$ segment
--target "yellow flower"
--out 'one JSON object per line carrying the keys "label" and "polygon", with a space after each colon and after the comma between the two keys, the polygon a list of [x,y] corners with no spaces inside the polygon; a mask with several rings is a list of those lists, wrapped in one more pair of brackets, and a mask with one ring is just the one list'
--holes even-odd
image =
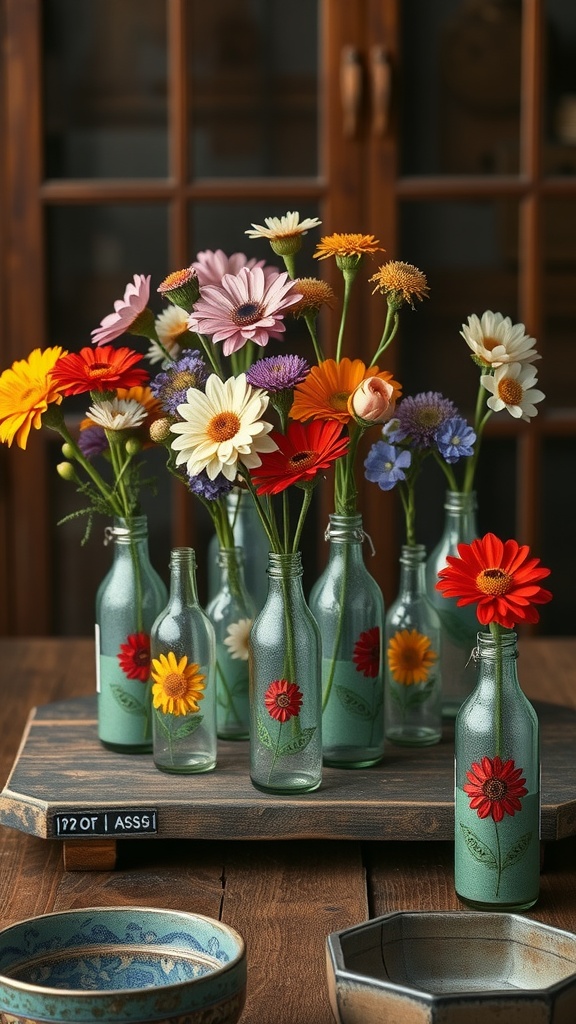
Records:
{"label": "yellow flower", "polygon": [[184,715],[199,712],[199,701],[204,698],[205,678],[197,663],[189,662],[185,655],[178,662],[174,653],[170,651],[167,656],[162,653],[158,659],[153,659],[151,674],[154,681],[152,688],[153,706],[165,713],[176,715]]}
{"label": "yellow flower", "polygon": [[298,278],[295,285],[302,297],[290,309],[291,315],[295,317],[310,314],[317,314],[323,305],[332,308],[336,300],[335,294],[331,286],[323,280],[315,278]]}
{"label": "yellow flower", "polygon": [[328,359],[312,367],[305,380],[296,387],[294,393],[294,401],[289,414],[292,419],[303,421],[310,419],[336,420],[342,423],[348,423],[353,416],[348,407],[348,399],[362,381],[377,376],[390,383],[394,389],[393,401],[400,395],[400,385],[386,372],[379,372],[378,367],[367,368],[362,360],[345,357],[338,362],[333,359]]}
{"label": "yellow flower", "polygon": [[25,449],[31,428],[40,429],[42,424],[42,414],[46,412],[49,404],[61,404],[63,388],[52,383],[51,372],[60,357],[67,354],[60,346],[55,346],[42,351],[38,348],[32,351],[27,359],[17,361],[0,375],[0,440],[10,446],[15,439],[20,448]]}
{"label": "yellow flower", "polygon": [[357,233],[335,233],[320,240],[313,258],[324,259],[333,256],[342,258],[351,257],[359,258],[366,253],[373,253],[377,251],[383,251],[373,235],[365,235]]}
{"label": "yellow flower", "polygon": [[431,648],[430,638],[414,629],[410,631],[404,629],[396,633],[391,639],[388,646],[388,661],[390,670],[395,681],[402,685],[408,686],[426,681],[431,667],[438,656]]}
{"label": "yellow flower", "polygon": [[381,267],[369,280],[375,283],[373,294],[378,290],[391,298],[398,309],[403,302],[409,303],[413,307],[415,298],[421,300],[427,297],[428,289],[426,275],[415,266],[401,261],[390,261]]}

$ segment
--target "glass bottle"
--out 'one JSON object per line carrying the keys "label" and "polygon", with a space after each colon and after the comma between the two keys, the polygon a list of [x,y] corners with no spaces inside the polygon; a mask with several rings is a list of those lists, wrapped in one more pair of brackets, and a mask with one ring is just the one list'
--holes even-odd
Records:
{"label": "glass bottle", "polygon": [[167,597],[166,585],[150,563],[148,547],[147,517],[135,516],[129,520],[115,518],[112,526],[106,526],[104,544],[113,543],[113,559],[111,568],[99,586],[96,597],[95,629],[98,703],[98,736],[103,745],[110,749],[127,753],[151,752],[152,748],[150,685],[150,630]]}
{"label": "glass bottle", "polygon": [[455,888],[459,897],[474,908],[501,911],[521,911],[532,907],[538,898],[540,866],[540,788],[539,727],[536,712],[520,688],[517,673],[517,636],[513,631],[499,634],[479,632],[475,655],[478,671],[477,686],[463,704],[457,716],[455,730]]}
{"label": "glass bottle", "polygon": [[380,762],[384,751],[384,692],[381,641],[384,630],[384,603],[380,588],[365,566],[362,549],[365,536],[360,515],[342,515],[330,514],[326,538],[330,543],[329,559],[325,569],[313,587],[309,599],[310,609],[318,624],[322,639],[322,672],[323,704],[322,727],[324,764],[341,767],[364,767]]}
{"label": "glass bottle", "polygon": [[464,698],[470,694],[475,684],[475,669],[470,656],[475,645],[478,622],[474,605],[458,607],[456,599],[444,597],[436,588],[438,574],[447,564],[446,555],[457,555],[458,543],[469,543],[478,537],[476,518],[476,492],[447,491],[444,504],[445,516],[442,536],[427,560],[426,575],[428,597],[439,614],[441,626],[441,646],[440,667],[442,698],[442,712],[445,717],[454,718]]}
{"label": "glass bottle", "polygon": [[426,593],[425,570],[425,549],[423,545],[405,545],[401,548],[399,594],[387,612],[385,622],[385,736],[396,744],[415,746],[432,745],[441,739],[441,697],[439,667],[440,639],[440,620]]}
{"label": "glass bottle", "polygon": [[308,792],[318,788],[322,777],[321,642],[319,628],[306,603],[303,595],[301,555],[297,552],[289,555],[270,553],[268,568],[269,587],[266,603],[256,619],[250,635],[250,771],[255,788],[278,793]]}
{"label": "glass bottle", "polygon": [[151,636],[154,764],[162,771],[177,773],[196,773],[209,771],[215,767],[217,758],[215,660],[215,636],[212,624],[198,602],[196,579],[196,562],[194,550],[188,547],[172,549],[170,561],[170,592],[167,605],[155,621]]}
{"label": "glass bottle", "polygon": [[[266,600],[268,585],[267,572],[269,544],[255,504],[247,490],[234,489],[225,497],[228,515],[233,531],[234,544],[244,552],[244,580],[246,589],[252,600],[256,612],[260,611]],[[217,537],[214,533],[209,542],[208,551],[208,604],[217,595],[220,585],[220,568],[218,564],[218,555],[219,545]]]}
{"label": "glass bottle", "polygon": [[218,552],[217,559],[220,572],[220,585],[217,593],[205,610],[214,626],[216,646],[217,735],[224,739],[247,739],[249,735],[249,691],[248,646],[249,635],[255,616],[254,604],[245,587],[243,550],[236,548],[231,549],[221,548]]}

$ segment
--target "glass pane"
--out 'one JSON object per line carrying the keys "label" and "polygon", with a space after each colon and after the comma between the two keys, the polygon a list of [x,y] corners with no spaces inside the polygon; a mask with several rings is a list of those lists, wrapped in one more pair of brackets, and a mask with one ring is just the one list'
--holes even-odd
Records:
{"label": "glass pane", "polygon": [[44,66],[45,173],[47,177],[138,177],[167,176],[167,72],[165,0],[51,0],[43,2]]}
{"label": "glass pane", "polygon": [[546,0],[545,14],[547,49],[547,84],[544,165],[547,172],[553,174],[576,174],[576,5],[570,0]]}
{"label": "glass pane", "polygon": [[192,177],[311,176],[318,174],[317,134],[318,122],[318,0],[291,0],[288,17],[285,0],[210,0],[192,0],[187,6],[191,85],[190,92],[190,156]]}
{"label": "glass pane", "polygon": [[459,331],[470,315],[490,309],[516,320],[517,298],[517,207],[514,201],[501,200],[496,202],[447,203],[404,203],[401,212],[401,259],[417,266],[426,274],[430,290],[428,299],[417,303],[414,312],[407,308],[401,317],[401,356],[399,372],[405,394],[428,390],[440,391],[457,403],[463,414],[474,409],[478,385],[478,376],[467,346]]}
{"label": "glass pane", "polygon": [[519,164],[519,141],[521,0],[436,0],[432,3],[421,0],[403,0],[398,6],[401,12],[402,54],[401,170],[403,174],[476,174],[517,173]]}
{"label": "glass pane", "polygon": [[576,237],[573,230],[576,219],[576,200],[564,198],[560,200],[548,200],[544,203],[543,216],[544,250],[544,282],[542,292],[544,304],[544,331],[540,348],[543,357],[539,365],[539,374],[541,386],[547,397],[545,405],[574,410],[574,373],[572,369],[574,365],[574,345],[576,314],[576,298],[574,287],[576,272]]}

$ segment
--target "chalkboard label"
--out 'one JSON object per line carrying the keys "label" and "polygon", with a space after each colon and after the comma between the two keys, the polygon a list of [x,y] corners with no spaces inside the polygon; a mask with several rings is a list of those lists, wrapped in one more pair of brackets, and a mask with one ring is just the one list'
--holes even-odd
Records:
{"label": "chalkboard label", "polygon": [[157,809],[123,809],[121,810],[93,811],[89,810],[55,814],[52,819],[53,833],[57,838],[73,838],[97,836],[106,836],[115,838],[157,833]]}

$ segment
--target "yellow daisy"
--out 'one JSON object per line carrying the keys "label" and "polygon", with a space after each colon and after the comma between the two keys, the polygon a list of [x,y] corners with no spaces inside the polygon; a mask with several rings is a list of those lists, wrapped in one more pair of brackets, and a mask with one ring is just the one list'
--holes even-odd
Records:
{"label": "yellow daisy", "polygon": [[199,712],[199,701],[204,698],[205,678],[197,663],[189,662],[185,655],[178,661],[174,653],[170,651],[167,656],[162,653],[158,659],[152,659],[151,673],[154,683],[152,687],[153,706],[165,713],[176,715],[184,715]]}
{"label": "yellow daisy", "polygon": [[0,377],[0,441],[11,445],[15,439],[20,448],[25,449],[31,428],[40,429],[42,424],[42,416],[50,404],[61,405],[63,387],[55,385],[51,379],[51,372],[60,357],[67,354],[60,346],[55,346],[42,351],[38,348],[32,351],[27,359],[16,361]]}
{"label": "yellow daisy", "polygon": [[378,269],[376,273],[369,280],[375,283],[373,294],[377,291],[392,297],[398,307],[404,302],[408,303],[413,307],[415,298],[421,300],[428,296],[428,288],[426,275],[415,266],[401,261],[390,261]]}
{"label": "yellow daisy", "polygon": [[365,254],[383,250],[373,235],[365,235],[357,233],[335,233],[320,240],[313,258],[324,259],[332,256],[344,258],[355,257],[359,258]]}
{"label": "yellow daisy", "polygon": [[389,667],[395,681],[402,685],[408,686],[426,681],[430,670],[438,655],[432,650],[430,638],[414,629],[410,630],[404,629],[396,633],[390,640],[387,651]]}
{"label": "yellow daisy", "polygon": [[300,316],[310,314],[317,314],[323,305],[332,308],[336,300],[335,294],[331,286],[323,280],[315,278],[298,278],[295,286],[301,295],[300,300],[291,307],[290,312],[292,316]]}
{"label": "yellow daisy", "polygon": [[379,372],[378,367],[367,367],[362,360],[344,357],[340,360],[328,359],[312,367],[305,380],[294,389],[294,400],[289,414],[292,419],[303,421],[310,419],[336,420],[347,425],[353,415],[348,408],[348,398],[365,379],[378,376],[392,384],[395,388],[394,401],[400,393],[400,385],[391,379],[391,375],[385,371]]}

